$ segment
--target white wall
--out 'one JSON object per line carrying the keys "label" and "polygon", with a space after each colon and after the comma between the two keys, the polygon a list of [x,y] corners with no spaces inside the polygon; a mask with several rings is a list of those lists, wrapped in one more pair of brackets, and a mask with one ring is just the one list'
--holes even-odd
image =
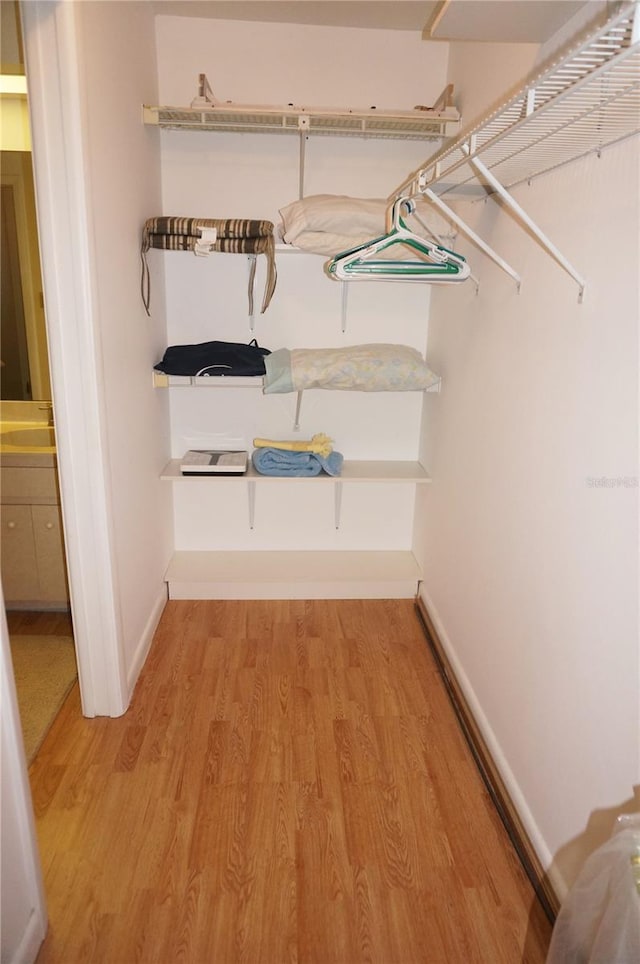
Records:
{"label": "white wall", "polygon": [[[447,45],[424,43],[418,33],[158,17],[156,30],[161,104],[188,105],[196,94],[198,74],[205,71],[217,98],[242,103],[409,109],[418,103],[433,103],[445,85]],[[255,530],[248,529],[246,496],[220,481],[213,492],[211,485],[174,485],[176,549],[411,548],[413,505],[411,493],[396,486],[351,487],[344,497],[341,529],[335,531],[332,490],[300,493],[294,482],[258,492]],[[255,336],[266,348],[333,347],[369,342],[399,342],[425,351],[430,292],[422,285],[364,283],[350,286],[347,331],[340,331],[341,286],[324,275],[324,257],[286,254],[278,257],[278,282],[273,301],[264,315],[256,315]],[[164,214],[209,217],[257,217],[279,222],[279,208],[298,198],[299,141],[296,136],[171,132],[161,133]],[[158,289],[154,273],[161,261],[165,263],[169,344],[214,340],[246,341],[253,337],[247,323],[247,259],[233,255],[215,255],[206,260],[182,253],[151,251],[152,293]],[[324,430],[347,459],[417,459],[421,413],[421,395],[308,392],[303,399],[301,439]],[[188,447],[202,447],[226,437],[251,447],[253,437],[292,438],[295,396],[262,396],[259,390],[173,389],[171,393],[172,455],[179,458]],[[363,197],[384,197],[434,149],[429,143],[312,137],[306,142],[305,193],[346,194]],[[255,292],[261,298],[262,265]]]}
{"label": "white wall", "polygon": [[450,42],[449,47],[447,82],[454,85],[454,101],[462,116],[462,129],[472,127],[488,112],[498,107],[511,95],[518,91],[527,77],[544,69],[561,55],[566,48],[575,44],[585,32],[593,30],[606,19],[609,5],[606,0],[589,0],[566,24],[543,44],[533,43],[501,43],[464,41]]}
{"label": "white wall", "polygon": [[[424,596],[510,789],[560,896],[589,852],[609,836],[616,813],[638,807],[639,761],[638,623],[638,438],[639,146],[637,138],[515,189],[514,195],[588,281],[583,305],[577,303],[577,286],[510,217],[492,202],[460,205],[464,218],[523,275],[522,292],[472,245],[457,243],[482,281],[478,296],[468,287],[433,292],[428,361],[443,377],[442,395],[425,399],[430,409],[423,437],[423,455],[435,481],[421,497],[415,540],[425,568]],[[469,46],[467,72],[472,77],[473,51]]]}
{"label": "white wall", "polygon": [[151,387],[151,369],[164,342],[162,297],[156,297],[155,318],[147,318],[140,296],[140,241],[143,222],[158,211],[161,193],[158,133],[142,125],[141,106],[157,98],[157,84],[153,16],[147,3],[78,3],[81,33],[78,53],[86,101],[85,129],[92,252],[92,279],[101,370],[98,375],[103,387],[106,442],[109,463],[114,570],[117,584],[122,652],[129,688],[134,684],[166,596],[163,575],[172,547],[172,523],[169,497],[158,477],[169,451],[167,399]]}
{"label": "white wall", "polygon": [[256,22],[211,20],[162,16],[157,18],[157,47],[160,72],[159,95],[163,104],[188,105],[195,95],[199,73],[205,71],[217,99],[242,104],[325,106],[357,108],[410,109],[416,104],[432,104],[443,89],[448,55],[447,45],[436,42],[423,42],[418,31],[390,31]]}
{"label": "white wall", "polygon": [[455,42],[450,44],[448,82],[454,84],[454,100],[462,116],[462,129],[473,126],[481,116],[504,100],[506,95],[515,87],[519,87],[522,79],[535,65],[539,49],[537,44]]}

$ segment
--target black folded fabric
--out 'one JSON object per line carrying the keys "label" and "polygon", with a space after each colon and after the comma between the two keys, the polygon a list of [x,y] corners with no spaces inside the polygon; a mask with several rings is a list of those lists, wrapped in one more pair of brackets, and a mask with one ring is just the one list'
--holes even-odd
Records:
{"label": "black folded fabric", "polygon": [[271,354],[270,350],[260,347],[254,338],[249,344],[215,341],[196,344],[171,346],[167,348],[161,362],[154,366],[155,370],[171,375],[204,376],[259,376],[265,374],[264,356]]}
{"label": "black folded fabric", "polygon": [[[208,219],[160,216],[146,221],[143,230],[141,251],[142,267],[141,289],[144,306],[149,315],[150,301],[150,284],[146,253],[151,248],[166,250],[193,251],[200,239],[203,228],[215,229],[217,233],[216,241],[209,244],[209,250],[229,253],[264,254],[268,263],[266,284],[261,310],[263,314],[268,306],[276,286],[275,243],[273,233],[274,225],[271,221],[251,219]],[[255,260],[251,268],[249,283],[249,314],[253,314],[253,288],[255,276]]]}

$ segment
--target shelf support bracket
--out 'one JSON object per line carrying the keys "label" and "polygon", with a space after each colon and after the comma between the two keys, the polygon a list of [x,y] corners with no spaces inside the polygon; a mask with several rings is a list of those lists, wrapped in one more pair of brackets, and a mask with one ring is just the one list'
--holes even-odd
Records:
{"label": "shelf support bracket", "polygon": [[255,493],[256,485],[255,481],[247,480],[248,509],[249,527],[253,531],[255,520]]}
{"label": "shelf support bracket", "polygon": [[[521,277],[511,266],[488,245],[437,195],[429,188],[419,186],[419,190],[454,223],[492,260],[515,281],[519,292],[521,284]],[[476,292],[479,286],[476,283]]]}
{"label": "shelf support bracket", "polygon": [[302,400],[303,392],[298,390],[297,394],[295,415],[293,429],[295,431],[300,431],[300,415]]}
{"label": "shelf support bracket", "polygon": [[337,531],[340,527],[343,484],[340,482],[334,482],[334,506],[335,528]]}
{"label": "shelf support bracket", "polygon": [[536,238],[547,253],[558,262],[563,269],[572,277],[579,287],[579,302],[582,302],[586,282],[576,270],[512,196],[509,192],[484,164],[477,158],[470,156],[470,151],[468,145],[462,145],[462,149],[467,155],[470,163],[494,189],[500,196],[504,202],[528,228]]}
{"label": "shelf support bracket", "polygon": [[304,196],[305,164],[306,140],[310,127],[310,116],[298,116],[299,142],[299,200],[303,200]]}
{"label": "shelf support bracket", "polygon": [[342,280],[341,285],[341,329],[344,334],[347,328],[347,317],[348,295],[348,282]]}

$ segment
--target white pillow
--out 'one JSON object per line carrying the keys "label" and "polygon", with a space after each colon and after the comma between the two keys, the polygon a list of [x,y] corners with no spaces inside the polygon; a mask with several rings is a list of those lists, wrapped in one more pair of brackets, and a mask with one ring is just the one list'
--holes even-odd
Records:
{"label": "white pillow", "polygon": [[264,380],[264,393],[282,393],[317,388],[333,390],[369,391],[375,392],[386,391],[422,391],[436,384],[440,378],[429,369],[421,355],[417,350],[408,346],[389,344],[368,344],[336,349],[279,349],[264,358],[266,373]]}

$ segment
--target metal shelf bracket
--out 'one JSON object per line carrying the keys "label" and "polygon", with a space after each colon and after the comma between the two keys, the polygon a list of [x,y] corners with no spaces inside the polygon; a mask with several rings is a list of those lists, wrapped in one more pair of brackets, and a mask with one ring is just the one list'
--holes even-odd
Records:
{"label": "metal shelf bracket", "polygon": [[[519,274],[478,235],[466,223],[459,215],[455,212],[437,195],[428,187],[420,186],[419,180],[419,190],[437,207],[442,210],[446,217],[460,228],[481,250],[515,281],[519,292],[521,287],[521,278]],[[476,280],[476,294],[480,286]]]}
{"label": "metal shelf bracket", "polygon": [[340,529],[343,484],[337,480],[334,484],[334,506],[335,528],[336,530]]}
{"label": "metal shelf bracket", "polygon": [[471,156],[470,146],[463,145],[462,150],[469,155],[469,162],[493,188],[505,203],[528,228],[548,254],[557,261],[560,265],[576,282],[579,287],[578,301],[582,302],[586,283],[584,279],[538,226],[509,192],[483,163],[476,157]]}
{"label": "metal shelf bracket", "polygon": [[293,429],[295,431],[300,431],[300,416],[302,400],[303,392],[298,390],[297,394],[295,415]]}
{"label": "metal shelf bracket", "polygon": [[250,530],[254,530],[255,516],[255,497],[256,483],[252,480],[247,480],[248,511],[249,525]]}

